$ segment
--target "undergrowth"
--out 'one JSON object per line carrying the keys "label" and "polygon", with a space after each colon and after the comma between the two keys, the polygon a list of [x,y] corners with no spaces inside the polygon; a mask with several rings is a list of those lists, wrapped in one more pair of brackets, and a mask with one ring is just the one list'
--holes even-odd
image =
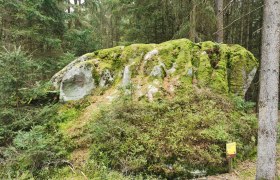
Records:
{"label": "undergrowth", "polygon": [[238,143],[237,160],[242,160],[255,155],[257,128],[257,121],[252,109],[254,104],[245,102],[240,98],[234,96],[230,98],[214,94],[210,91],[194,89],[195,90],[178,89],[175,99],[169,100],[160,97],[153,102],[139,101],[134,101],[132,97],[123,95],[110,105],[106,105],[94,114],[83,135],[89,137],[91,145],[90,152],[90,157],[83,167],[73,167],[68,155],[77,147],[65,134],[69,124],[79,117],[82,110],[90,104],[87,100],[62,104],[51,104],[40,107],[22,119],[13,116],[13,112],[1,112],[2,119],[10,120],[6,123],[2,121],[1,139],[2,146],[0,150],[0,177],[6,179],[61,179],[69,177],[79,179],[85,178],[94,179],[157,179],[192,178],[198,171],[202,174],[213,174],[227,171],[225,152],[225,143],[234,141]]}
{"label": "undergrowth", "polygon": [[178,96],[172,100],[161,100],[150,103],[144,101],[134,102],[126,98],[122,98],[105,108],[102,108],[100,112],[94,115],[92,123],[89,126],[92,142],[90,159],[107,168],[118,171],[125,175],[136,175],[141,173],[169,179],[178,178],[189,178],[193,177],[196,170],[210,174],[225,172],[227,169],[226,163],[225,146],[227,142],[237,142],[238,146],[238,152],[237,159],[241,160],[254,155],[255,151],[257,128],[257,121],[255,115],[248,110],[251,106],[246,103],[242,105],[238,104],[242,102],[224,97],[215,95],[210,92],[197,92],[195,91],[187,96]]}

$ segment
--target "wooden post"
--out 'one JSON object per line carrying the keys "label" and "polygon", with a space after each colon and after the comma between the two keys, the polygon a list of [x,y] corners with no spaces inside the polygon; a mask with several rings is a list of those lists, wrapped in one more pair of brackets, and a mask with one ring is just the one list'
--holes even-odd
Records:
{"label": "wooden post", "polygon": [[228,172],[231,173],[233,172],[233,161],[232,163],[233,159],[234,158],[229,157],[228,160]]}

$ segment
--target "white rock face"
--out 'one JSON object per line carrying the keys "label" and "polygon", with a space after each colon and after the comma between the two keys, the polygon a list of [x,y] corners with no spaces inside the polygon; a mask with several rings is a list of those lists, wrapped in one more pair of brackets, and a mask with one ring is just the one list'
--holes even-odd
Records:
{"label": "white rock face", "polygon": [[190,67],[187,71],[187,75],[191,77],[192,77],[193,73],[193,69],[191,68]]}
{"label": "white rock face", "polygon": [[148,88],[147,96],[149,101],[151,101],[149,102],[153,101],[153,95],[159,91],[158,88],[152,85],[149,85]]}
{"label": "white rock face", "polygon": [[131,73],[129,67],[130,66],[125,66],[124,72],[123,73],[122,86],[124,87],[128,86],[131,82]]}
{"label": "white rock face", "polygon": [[249,88],[254,78],[257,71],[257,68],[255,68],[247,75],[246,84],[245,82],[243,90],[244,94],[245,94]]}
{"label": "white rock face", "polygon": [[162,78],[165,77],[166,73],[167,75],[167,71],[165,65],[165,63],[164,65],[161,61],[160,64],[156,66],[155,65],[152,71],[151,70],[150,76]]}
{"label": "white rock face", "polygon": [[95,88],[93,76],[92,78],[92,68],[83,66],[79,67],[78,67],[73,66],[69,71],[67,71],[62,79],[60,87],[60,100],[63,101],[78,100],[91,93],[91,91]]}
{"label": "white rock face", "polygon": [[168,75],[169,74],[172,74],[176,71],[177,65],[176,63],[173,63],[171,69],[167,70]]}
{"label": "white rock face", "polygon": [[76,66],[78,64],[82,62],[84,62],[88,60],[88,57],[84,55],[85,56],[82,56],[76,59],[70,63],[60,71],[53,76],[51,80],[51,81],[56,89],[60,89],[61,84],[62,80],[66,73]]}
{"label": "white rock face", "polygon": [[153,56],[158,55],[159,51],[156,49],[155,49],[151,51],[146,54],[144,58],[145,61],[150,60]]}

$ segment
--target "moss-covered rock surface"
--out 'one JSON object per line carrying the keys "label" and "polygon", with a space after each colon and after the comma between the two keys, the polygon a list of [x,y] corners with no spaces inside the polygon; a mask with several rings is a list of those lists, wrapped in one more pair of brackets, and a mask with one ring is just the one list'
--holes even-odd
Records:
{"label": "moss-covered rock surface", "polygon": [[[59,89],[61,93],[60,97],[62,101],[75,100],[80,99],[94,91],[98,87],[125,86],[131,84],[135,87],[138,98],[145,96],[151,100],[156,92],[162,89],[168,93],[175,91],[177,85],[189,86],[193,85],[204,88],[210,88],[212,91],[223,94],[235,94],[243,96],[246,92],[252,81],[258,66],[258,62],[250,52],[238,45],[227,45],[210,42],[194,43],[186,39],[180,39],[166,42],[161,44],[134,44],[126,47],[122,46],[109,49],[100,50],[83,56],[74,61],[54,76],[52,80],[57,89]],[[163,85],[168,83],[168,88]]]}

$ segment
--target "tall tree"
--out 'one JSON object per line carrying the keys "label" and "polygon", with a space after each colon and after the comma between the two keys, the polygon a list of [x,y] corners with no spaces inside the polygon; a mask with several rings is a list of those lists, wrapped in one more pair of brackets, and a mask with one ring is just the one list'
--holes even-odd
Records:
{"label": "tall tree", "polygon": [[61,44],[62,36],[65,30],[64,21],[64,14],[63,9],[59,7],[63,2],[60,0],[27,0],[25,1],[11,0],[9,1],[0,1],[0,6],[2,21],[1,34],[1,39],[6,47],[15,45],[20,46],[25,50],[29,52],[35,53],[39,55],[44,54],[46,55],[58,53],[59,49],[61,52]]}
{"label": "tall tree", "polygon": [[216,5],[216,12],[217,16],[216,14],[217,22],[217,28],[218,30],[216,36],[217,34],[216,41],[220,43],[224,41],[224,33],[223,26],[224,28],[223,21],[223,0],[217,0],[215,1]]}
{"label": "tall tree", "polygon": [[258,143],[258,150],[257,171],[256,180],[264,179],[272,180],[276,179],[276,150],[277,132],[278,110],[278,89],[279,79],[280,37],[280,0],[265,0],[263,28],[261,65],[260,78],[259,110],[259,120]]}
{"label": "tall tree", "polygon": [[189,35],[189,39],[193,41],[194,42],[195,42],[196,36],[196,13],[197,5],[195,1],[196,0],[193,0],[192,3],[192,9],[190,13],[190,26]]}

